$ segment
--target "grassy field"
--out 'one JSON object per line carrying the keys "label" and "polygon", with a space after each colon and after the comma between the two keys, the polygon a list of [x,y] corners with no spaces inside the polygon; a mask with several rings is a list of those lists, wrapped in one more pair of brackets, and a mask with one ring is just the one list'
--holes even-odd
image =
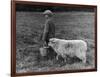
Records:
{"label": "grassy field", "polygon": [[94,30],[94,13],[92,12],[68,12],[54,13],[54,20],[56,27],[56,38],[68,39],[81,39],[87,42],[88,46],[87,55],[87,60],[86,64],[82,64],[81,61],[75,61],[78,60],[74,58],[67,62],[66,63],[64,62],[60,59],[58,61],[53,57],[55,56],[50,56],[53,58],[51,59],[42,59],[41,54],[40,56],[39,50],[40,36],[43,30],[43,28],[45,20],[42,14],[38,12],[39,13],[31,12],[17,12],[16,15],[16,70],[17,72],[21,72],[44,71],[52,71],[53,68],[53,71],[58,70],[66,70],[79,69],[83,69],[94,68],[94,48],[95,50],[94,41],[95,43],[94,38],[95,35]]}

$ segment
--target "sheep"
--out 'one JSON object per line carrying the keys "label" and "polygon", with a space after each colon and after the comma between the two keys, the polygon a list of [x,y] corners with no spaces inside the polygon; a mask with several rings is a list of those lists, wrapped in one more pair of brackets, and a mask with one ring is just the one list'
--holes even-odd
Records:
{"label": "sheep", "polygon": [[66,61],[66,55],[71,56],[69,57],[74,57],[75,56],[82,60],[83,63],[86,63],[86,55],[87,47],[87,43],[85,41],[81,40],[67,40],[55,38],[53,38],[49,39],[48,47],[49,46],[51,46],[57,54],[56,58],[58,61],[58,57],[59,55],[63,57],[61,58],[65,59],[63,60]]}

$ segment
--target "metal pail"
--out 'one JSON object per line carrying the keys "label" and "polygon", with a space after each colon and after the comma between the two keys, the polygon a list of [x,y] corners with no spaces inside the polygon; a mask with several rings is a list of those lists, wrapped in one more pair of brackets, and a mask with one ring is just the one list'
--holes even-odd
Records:
{"label": "metal pail", "polygon": [[41,56],[46,56],[47,54],[47,48],[43,47],[42,48],[41,46],[40,51]]}

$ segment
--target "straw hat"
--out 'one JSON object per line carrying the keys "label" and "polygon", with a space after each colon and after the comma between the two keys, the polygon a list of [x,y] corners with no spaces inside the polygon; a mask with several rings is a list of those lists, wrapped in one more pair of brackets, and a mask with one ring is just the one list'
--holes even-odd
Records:
{"label": "straw hat", "polygon": [[42,13],[45,15],[51,15],[52,17],[53,13],[49,10],[46,10]]}

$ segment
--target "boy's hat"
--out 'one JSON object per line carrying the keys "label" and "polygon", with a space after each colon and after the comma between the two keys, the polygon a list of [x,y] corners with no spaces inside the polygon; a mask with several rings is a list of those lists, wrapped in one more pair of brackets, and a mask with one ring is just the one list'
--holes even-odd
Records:
{"label": "boy's hat", "polygon": [[53,15],[53,14],[50,10],[46,10],[42,13],[45,15]]}

